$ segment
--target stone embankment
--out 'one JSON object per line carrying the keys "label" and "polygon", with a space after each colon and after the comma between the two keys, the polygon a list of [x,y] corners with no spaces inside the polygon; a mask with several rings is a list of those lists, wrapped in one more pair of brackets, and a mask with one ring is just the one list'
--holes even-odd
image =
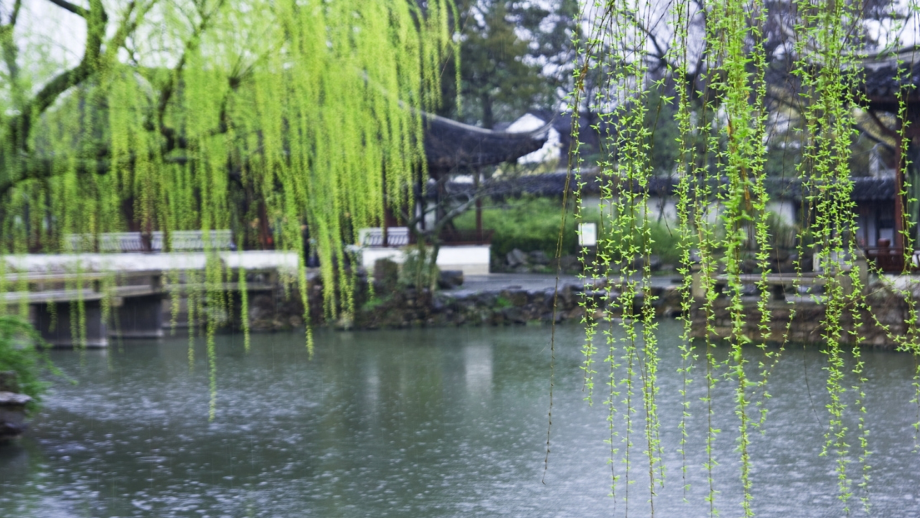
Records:
{"label": "stone embankment", "polygon": [[[855,312],[846,309],[842,314],[840,341],[844,343],[854,343],[858,338],[862,344],[880,347],[893,347],[896,343],[895,337],[907,337],[911,305],[908,299],[892,288],[892,283],[877,279],[866,288],[864,298],[866,306]],[[767,341],[777,343],[787,341],[803,343],[823,342],[826,330],[822,323],[825,318],[827,308],[821,295],[792,297],[788,300],[772,300],[766,305],[768,333]],[[725,338],[731,336],[732,324],[729,307],[730,298],[720,296],[713,305],[709,324],[710,338]],[[747,316],[743,326],[744,335],[758,339],[764,335],[760,328],[762,318],[757,297],[745,297],[743,313]],[[698,301],[691,310],[692,329],[694,338],[704,338],[707,333],[707,314]],[[916,301],[914,309],[920,309],[920,289],[914,289],[909,298]]]}
{"label": "stone embankment", "polygon": [[[583,300],[590,300],[600,316],[608,301],[619,296],[621,286],[601,283],[585,287],[581,282],[562,283],[557,296],[553,288],[527,289],[512,285],[503,285],[482,289],[462,289],[462,276],[449,272],[444,289],[433,292],[402,287],[394,279],[375,281],[371,292],[367,277],[359,277],[354,296],[355,313],[344,318],[340,312],[331,320],[324,309],[324,287],[315,276],[310,285],[311,322],[317,326],[360,329],[461,326],[488,326],[582,322],[585,312]],[[844,312],[842,342],[852,341],[859,336],[865,345],[892,347],[895,343],[892,337],[905,337],[910,311],[910,302],[891,288],[890,281],[876,280],[867,288],[865,299],[867,306],[856,313]],[[820,295],[802,295],[767,302],[768,342],[821,342],[825,332],[821,323],[827,311]],[[302,308],[294,292],[283,298],[280,291],[273,296],[259,296],[249,302],[250,330],[267,331],[288,329],[302,325]],[[709,321],[700,299],[695,300],[689,316],[695,338],[705,337],[708,323],[711,339],[727,338],[731,335],[732,325],[728,297],[721,296],[715,300]],[[676,317],[681,315],[681,301],[677,285],[648,287],[657,317]],[[743,297],[745,320],[744,333],[753,338],[763,337],[757,296]],[[634,311],[639,311],[645,295],[641,291],[634,301]],[[920,309],[920,280],[914,297]]]}
{"label": "stone embankment", "polygon": [[18,386],[15,372],[0,372],[0,444],[19,437],[26,428],[25,418],[26,412],[26,406],[33,400],[29,396],[18,393]]}
{"label": "stone embankment", "polygon": [[[554,288],[527,289],[514,285],[497,285],[493,288],[477,289],[464,289],[458,285],[456,273],[442,272],[442,281],[449,278],[453,289],[431,290],[400,287],[392,280],[376,281],[372,292],[368,288],[367,278],[359,277],[355,292],[355,313],[348,318],[337,317],[335,321],[328,321],[324,309],[324,288],[318,278],[312,280],[310,290],[311,322],[315,325],[328,325],[361,329],[403,328],[418,327],[506,325],[557,322],[580,322],[586,312],[580,303],[586,295],[594,299],[597,307],[603,307],[604,298],[618,296],[619,291],[615,286],[593,285],[586,294],[584,284],[577,282],[562,282],[556,296]],[[298,306],[288,301],[282,311],[270,311],[250,301],[250,316],[261,316],[251,322],[251,329],[271,328],[271,322],[282,323],[297,319]],[[680,308],[680,301],[676,286],[648,288],[654,298],[653,304],[658,316],[676,316]],[[634,303],[636,309],[641,306],[644,293],[640,293]]]}
{"label": "stone embankment", "polygon": [[[579,304],[585,294],[583,285],[570,283],[560,287],[557,296],[554,289],[527,290],[512,286],[474,292],[464,290],[439,292],[432,295],[427,290],[420,292],[410,289],[392,293],[389,297],[366,304],[356,312],[353,326],[364,329],[417,327],[419,326],[504,325],[561,322],[581,322],[586,310]],[[679,298],[675,288],[651,288],[651,292],[655,297],[654,306],[659,316],[673,316],[679,309]],[[617,296],[615,291],[597,287],[586,294],[598,301],[609,295]],[[641,305],[641,296],[634,302],[637,307]]]}

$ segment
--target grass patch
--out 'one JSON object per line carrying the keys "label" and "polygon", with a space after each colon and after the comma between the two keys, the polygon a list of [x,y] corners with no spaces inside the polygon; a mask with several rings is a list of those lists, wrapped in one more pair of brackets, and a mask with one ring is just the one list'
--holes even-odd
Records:
{"label": "grass patch", "polygon": [[[541,198],[525,196],[517,199],[509,199],[499,203],[493,202],[485,204],[483,211],[483,227],[494,231],[492,239],[492,255],[503,262],[506,254],[516,248],[526,252],[541,250],[549,257],[554,257],[561,223],[561,200],[554,198]],[[679,260],[679,239],[674,223],[651,221],[649,225],[652,242],[652,253],[659,256],[664,263],[676,264]],[[577,255],[579,251],[576,232],[576,221],[573,211],[569,208],[566,214],[566,221],[562,246],[562,255]],[[475,229],[475,212],[469,211],[455,219],[455,224],[458,229],[467,230]],[[596,209],[585,209],[584,221],[599,223],[600,217]]]}

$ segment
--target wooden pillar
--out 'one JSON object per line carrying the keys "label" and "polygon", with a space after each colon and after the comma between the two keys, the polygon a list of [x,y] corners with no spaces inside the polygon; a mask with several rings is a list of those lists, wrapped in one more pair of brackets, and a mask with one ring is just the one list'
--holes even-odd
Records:
{"label": "wooden pillar", "polygon": [[386,187],[386,178],[384,174],[382,181],[382,200],[384,211],[383,219],[381,228],[382,232],[381,246],[386,247],[388,246],[389,208],[387,204]]}
{"label": "wooden pillar", "polygon": [[903,187],[903,161],[902,152],[903,136],[899,130],[896,140],[895,161],[895,187],[894,214],[894,247],[901,250],[903,254],[904,241],[902,233],[905,229],[904,222],[904,202],[902,193]]}
{"label": "wooden pillar", "polygon": [[898,121],[898,128],[895,130],[888,128],[878,117],[874,109],[870,107],[867,112],[873,120],[878,128],[886,135],[895,140],[895,169],[894,202],[894,237],[892,245],[903,253],[904,242],[902,232],[904,229],[904,200],[901,192],[903,189],[903,166],[902,147],[904,135],[902,134],[900,121]]}
{"label": "wooden pillar", "polygon": [[259,202],[259,239],[263,250],[274,250],[274,245],[268,218],[267,208],[264,202]]}
{"label": "wooden pillar", "polygon": [[861,223],[863,239],[863,244],[864,248],[867,248],[873,246],[869,238],[868,228],[869,224],[869,211],[867,205],[858,205],[859,214],[861,217]]}
{"label": "wooden pillar", "polygon": [[474,175],[474,182],[477,198],[475,203],[476,217],[476,238],[481,244],[483,240],[482,215],[482,201],[481,197],[478,197],[478,192],[480,185],[480,176],[481,172],[478,168]]}
{"label": "wooden pillar", "polygon": [[[442,204],[446,197],[445,187],[444,182],[441,181],[441,178],[436,178],[436,195],[435,200],[436,206],[433,229],[438,229],[444,214],[444,208]],[[443,233],[443,229],[438,233]],[[439,238],[441,236],[435,236],[435,238]]]}
{"label": "wooden pillar", "polygon": [[425,191],[422,179],[420,178],[418,181],[418,187],[417,191],[418,193],[419,215],[420,219],[419,224],[419,229],[423,231],[426,230],[426,222],[425,213],[427,206],[425,195]]}
{"label": "wooden pillar", "polygon": [[385,207],[384,212],[383,225],[382,229],[383,233],[382,240],[382,246],[390,246],[388,235],[388,229],[391,227],[398,227],[400,222],[398,217],[394,214],[392,208],[388,207]]}
{"label": "wooden pillar", "polygon": [[387,214],[388,208],[383,209],[385,212],[382,223],[382,237],[381,246],[386,247],[388,246],[388,225],[389,219]]}

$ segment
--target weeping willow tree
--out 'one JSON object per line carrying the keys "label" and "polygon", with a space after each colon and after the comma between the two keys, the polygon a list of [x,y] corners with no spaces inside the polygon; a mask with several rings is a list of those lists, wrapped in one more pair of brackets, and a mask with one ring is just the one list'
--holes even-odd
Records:
{"label": "weeping willow tree", "polygon": [[[833,457],[842,514],[850,514],[855,500],[868,512],[869,447],[859,329],[866,314],[873,320],[857,265],[856,224],[849,165],[856,118],[865,101],[859,93],[864,69],[860,64],[868,51],[897,60],[901,33],[911,40],[920,35],[916,22],[917,6],[840,1],[774,2],[763,0],[677,0],[670,3],[628,0],[606,0],[585,4],[586,35],[577,44],[576,85],[569,108],[599,112],[607,136],[600,166],[601,217],[595,258],[583,251],[585,294],[584,388],[589,403],[600,397],[608,409],[611,493],[629,508],[644,507],[654,516],[657,493],[665,482],[664,453],[657,407],[659,364],[653,294],[650,289],[652,242],[647,186],[653,174],[649,155],[653,134],[647,123],[650,92],[670,92],[677,111],[679,158],[676,163],[678,228],[682,255],[684,328],[681,369],[683,407],[678,450],[685,460],[691,419],[704,420],[706,506],[713,517],[730,505],[746,517],[754,515],[751,445],[766,417],[768,380],[788,341],[796,305],[790,302],[788,322],[774,322],[768,305],[771,241],[764,163],[771,131],[771,107],[777,98],[800,112],[803,121],[796,172],[807,198],[798,241],[799,258],[812,254],[823,286],[821,327],[826,355],[828,414],[823,455]],[[716,467],[727,454],[716,450],[714,394],[716,383],[732,385],[741,498],[730,502],[720,499]],[[888,334],[898,350],[919,357],[915,309],[908,294],[902,294],[909,304],[906,335]],[[887,44],[872,36],[865,18],[886,10],[894,24],[881,25]],[[578,165],[578,148],[573,148],[570,175],[577,206],[585,183]],[[900,128],[909,126],[907,101],[912,79],[901,76]],[[595,96],[585,100],[582,82],[588,76],[606,78]],[[691,382],[705,384],[702,402],[689,401]],[[746,285],[754,284],[760,294],[756,302],[741,299]],[[778,348],[766,346],[778,325],[785,328]],[[801,259],[795,266],[796,288],[805,274]],[[611,289],[600,301],[592,291],[602,285]],[[687,484],[689,467],[684,459],[679,483]],[[717,348],[728,348],[727,360],[718,360]],[[906,230],[903,235],[908,257],[912,247]],[[898,62],[898,70],[911,70],[913,63]],[[636,488],[636,473],[642,473],[642,490]],[[694,330],[693,312],[703,315]],[[757,274],[744,273],[753,261]],[[727,308],[728,319],[716,315]],[[782,79],[771,83],[769,73]],[[716,284],[725,284],[722,297]]]}
{"label": "weeping willow tree", "polygon": [[[171,248],[170,232],[200,229],[208,259],[205,271],[169,272],[174,283],[183,272],[189,284],[207,287],[189,294],[189,318],[205,320],[211,397],[210,414],[214,418],[217,392],[214,337],[222,311],[240,311],[248,349],[246,278],[218,261],[210,231],[232,229],[240,244],[256,234],[257,246],[296,251],[300,262],[288,285],[295,285],[305,308],[308,348],[312,351],[304,257],[306,235],[320,259],[326,312],[353,311],[353,284],[342,244],[355,242],[358,228],[377,225],[387,203],[397,207],[411,203],[409,186],[425,171],[422,111],[439,103],[441,62],[456,51],[450,26],[452,4],[447,0],[416,2],[404,0],[134,0],[128,1],[2,0],[0,10],[0,254],[74,252],[72,235],[98,241],[100,234],[132,230],[150,238],[153,231],[163,231],[166,251]],[[71,320],[73,334],[85,344],[85,314],[81,300],[76,301],[77,318]],[[242,307],[234,308],[222,284],[238,281]],[[0,271],[0,292],[8,289],[5,272]],[[194,332],[189,345],[189,364],[194,363]],[[107,297],[102,305],[104,319],[111,304]],[[72,288],[83,287],[78,272]],[[113,272],[103,285],[116,285]]]}
{"label": "weeping willow tree", "polygon": [[[439,64],[455,50],[449,21],[451,5],[447,0],[420,2],[401,0],[298,1],[226,0],[38,1],[4,0],[0,5],[0,39],[3,60],[0,99],[0,254],[69,251],[68,236],[123,231],[165,231],[168,250],[170,231],[191,230],[211,230],[234,229],[240,241],[251,237],[253,227],[274,239],[273,247],[299,252],[301,266],[297,286],[306,307],[307,284],[302,271],[305,228],[321,260],[327,311],[352,307],[352,283],[336,281],[344,275],[343,243],[354,243],[356,229],[377,224],[387,202],[399,207],[409,202],[411,181],[424,172],[421,110],[439,103]],[[228,279],[229,272],[215,264],[200,279],[214,285]]]}

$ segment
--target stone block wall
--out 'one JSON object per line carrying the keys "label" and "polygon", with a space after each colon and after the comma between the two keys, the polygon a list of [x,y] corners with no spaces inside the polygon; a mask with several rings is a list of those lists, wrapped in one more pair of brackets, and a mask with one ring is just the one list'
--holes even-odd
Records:
{"label": "stone block wall", "polygon": [[[311,289],[311,321],[318,324],[363,329],[400,328],[429,326],[440,327],[444,326],[521,325],[530,323],[581,322],[586,310],[578,304],[584,295],[594,297],[598,307],[603,307],[604,297],[617,297],[618,289],[597,286],[585,295],[583,285],[570,283],[560,286],[554,314],[554,289],[526,290],[512,287],[480,291],[460,290],[440,291],[433,294],[426,290],[419,291],[412,288],[384,291],[377,285],[371,298],[365,281],[356,289],[355,313],[350,320],[340,318],[333,322],[325,320],[322,302],[322,287],[316,283]],[[680,309],[680,301],[676,289],[672,288],[653,288],[655,313],[660,316],[675,316]],[[641,295],[634,302],[634,309],[638,310],[642,303]]]}
{"label": "stone block wall", "polygon": [[[398,287],[386,282],[377,282],[372,295],[366,277],[359,277],[355,291],[354,314],[344,316],[340,304],[333,319],[324,306],[324,286],[315,276],[309,286],[311,324],[318,327],[326,326],[343,328],[370,329],[420,327],[522,325],[530,323],[570,322],[581,323],[585,309],[578,304],[583,296],[594,297],[600,318],[606,299],[618,297],[619,286],[593,286],[586,294],[582,284],[565,284],[560,287],[555,315],[553,311],[553,289],[531,290],[500,288],[475,292],[461,289],[434,292]],[[849,314],[844,315],[842,342],[850,342],[860,335],[863,344],[880,347],[892,347],[896,344],[888,335],[905,336],[910,304],[877,282],[867,289],[868,310],[859,311],[857,334],[851,333],[856,323]],[[825,331],[821,325],[826,309],[823,305],[799,297],[794,303],[770,301],[766,308],[769,313],[767,341],[821,342]],[[295,289],[285,292],[280,287],[275,293],[256,296],[249,300],[250,329],[256,332],[291,329],[303,324],[303,308]],[[656,316],[666,318],[680,316],[681,300],[676,286],[651,288]],[[711,339],[731,336],[732,326],[728,297],[717,298],[713,308]],[[757,306],[757,297],[747,297],[744,302],[744,334],[759,340],[761,315]],[[698,299],[690,311],[694,338],[703,338],[706,333],[706,316]],[[634,302],[634,311],[640,311],[644,296],[641,292]]]}
{"label": "stone block wall", "polygon": [[[855,343],[858,336],[864,345],[888,348],[896,346],[892,336],[906,336],[910,307],[908,302],[878,282],[868,287],[866,299],[867,307],[858,311],[854,320],[852,313],[844,312],[840,340],[844,343]],[[794,302],[770,301],[765,309],[769,313],[767,341],[777,343],[786,341],[810,343],[823,342],[826,330],[822,324],[826,314],[826,305],[799,297]],[[732,325],[728,298],[720,298],[715,301],[710,322],[711,328],[710,338],[726,338],[731,335]],[[761,316],[756,297],[750,297],[743,301],[746,318],[743,324],[743,334],[760,340],[763,335],[760,329]],[[699,300],[694,303],[690,316],[693,323],[692,334],[695,338],[704,338],[706,333],[707,316]]]}

